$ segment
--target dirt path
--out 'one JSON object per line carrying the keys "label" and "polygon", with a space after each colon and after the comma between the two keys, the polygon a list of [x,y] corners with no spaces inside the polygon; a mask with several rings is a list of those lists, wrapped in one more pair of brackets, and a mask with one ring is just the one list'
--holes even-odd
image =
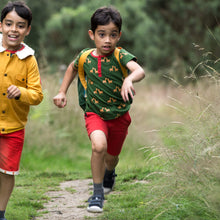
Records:
{"label": "dirt path", "polygon": [[46,220],[44,219],[53,220],[75,220],[73,219],[82,220],[86,218],[84,217],[92,217],[96,218],[96,216],[101,214],[95,213],[91,213],[87,212],[86,208],[87,206],[87,202],[86,202],[92,191],[92,184],[91,186],[92,181],[91,179],[88,179],[84,180],[76,180],[72,181],[64,182],[60,184],[60,190],[58,191],[51,191],[46,194],[46,195],[50,197],[52,199],[47,203],[45,203],[45,209],[39,211],[42,212],[46,211],[49,213],[44,214],[40,217],[36,218],[36,220]]}

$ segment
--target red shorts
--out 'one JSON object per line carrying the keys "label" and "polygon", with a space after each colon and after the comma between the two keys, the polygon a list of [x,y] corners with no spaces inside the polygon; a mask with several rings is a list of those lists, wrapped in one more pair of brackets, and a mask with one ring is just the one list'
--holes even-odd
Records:
{"label": "red shorts", "polygon": [[107,140],[107,152],[111,155],[116,156],[120,154],[123,144],[124,141],[128,133],[128,128],[131,122],[131,118],[130,117],[129,112],[127,112],[123,115],[118,118],[110,120],[104,120],[99,116],[96,114],[91,112],[87,112],[85,115],[85,120],[87,131],[89,137],[92,132],[96,130],[100,130],[104,132],[106,136]]}
{"label": "red shorts", "polygon": [[17,175],[19,172],[19,168],[20,160],[24,142],[24,129],[11,133],[7,134],[1,134],[0,132],[0,172],[11,175]]}

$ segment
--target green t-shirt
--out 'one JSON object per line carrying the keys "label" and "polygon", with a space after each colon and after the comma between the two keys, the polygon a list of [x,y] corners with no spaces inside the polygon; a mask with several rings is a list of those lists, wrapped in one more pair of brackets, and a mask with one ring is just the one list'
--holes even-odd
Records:
{"label": "green t-shirt", "polygon": [[[113,52],[106,56],[95,56],[92,51],[87,57],[86,61],[83,66],[87,81],[87,88],[86,93],[87,95],[85,112],[93,112],[97,114],[105,120],[109,120],[114,119],[124,114],[129,110],[130,106],[130,102],[124,102],[121,95],[121,87],[123,83],[124,78],[119,64]],[[123,49],[121,49],[119,55],[120,62],[122,66],[126,66],[127,63],[131,60],[136,60],[135,56]],[[85,49],[80,52],[76,59],[74,63],[74,67],[78,70],[78,64],[79,58],[83,52],[89,49]]]}

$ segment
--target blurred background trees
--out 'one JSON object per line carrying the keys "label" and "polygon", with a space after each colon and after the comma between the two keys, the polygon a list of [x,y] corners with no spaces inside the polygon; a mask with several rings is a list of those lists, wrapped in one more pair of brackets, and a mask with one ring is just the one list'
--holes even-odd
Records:
{"label": "blurred background trees", "polygon": [[[201,56],[205,54],[214,60],[220,55],[220,0],[184,0],[180,1],[176,0],[140,0],[136,1],[130,0],[96,0],[92,1],[86,0],[46,0],[48,1],[40,0],[36,1],[30,0],[26,0],[26,2],[32,10],[33,16],[32,30],[30,36],[25,40],[29,45],[35,49],[37,57],[41,65],[56,64],[56,65],[67,64],[71,61],[81,49],[88,47],[94,47],[93,43],[89,38],[87,33],[90,27],[90,17],[96,8],[106,5],[113,5],[120,11],[123,19],[122,36],[119,45],[125,48],[137,56],[139,62],[150,71],[155,72],[163,71],[172,68],[177,75],[182,73],[183,68],[186,72],[191,72],[195,65],[201,60]],[[5,0],[1,0],[0,4],[1,8],[8,2]]]}

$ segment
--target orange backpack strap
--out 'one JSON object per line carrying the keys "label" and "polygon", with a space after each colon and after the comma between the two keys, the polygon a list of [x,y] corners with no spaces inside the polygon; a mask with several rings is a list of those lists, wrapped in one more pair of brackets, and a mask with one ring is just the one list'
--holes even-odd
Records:
{"label": "orange backpack strap", "polygon": [[122,66],[121,62],[120,61],[119,52],[120,54],[120,49],[123,49],[120,47],[116,47],[114,51],[114,55],[116,58],[119,64],[124,77],[127,77],[128,75],[128,69],[127,71],[126,67]]}
{"label": "orange backpack strap", "polygon": [[87,88],[87,84],[84,70],[83,66],[86,61],[87,57],[94,49],[90,49],[82,53],[79,59],[78,66],[78,73],[80,81],[84,88],[85,89]]}

